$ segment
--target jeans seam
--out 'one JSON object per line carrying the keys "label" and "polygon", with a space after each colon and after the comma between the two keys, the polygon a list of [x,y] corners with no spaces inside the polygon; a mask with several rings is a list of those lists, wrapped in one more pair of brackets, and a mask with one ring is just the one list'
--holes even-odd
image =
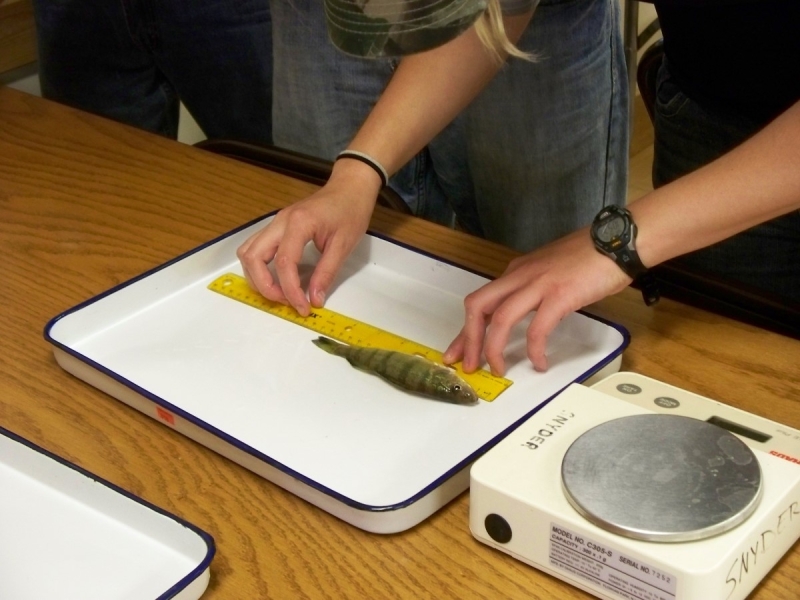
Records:
{"label": "jeans seam", "polygon": [[[615,98],[617,91],[616,71],[615,67],[617,56],[613,32],[609,35],[610,53],[610,60],[609,64],[611,85],[611,92],[609,102],[606,147],[606,155],[604,179],[604,187],[602,205],[604,207],[608,204],[608,200],[610,193],[610,186],[609,175],[611,171],[612,152],[613,150],[612,140],[614,127],[615,105]],[[616,6],[611,1],[613,21],[616,22],[617,14]]]}
{"label": "jeans seam", "polygon": [[161,41],[160,34],[155,13],[155,8],[150,0],[131,0],[123,3],[123,9],[131,39],[135,41],[140,47],[151,55],[153,55],[160,49]]}
{"label": "jeans seam", "polygon": [[428,160],[424,149],[415,155],[414,161],[415,165],[414,172],[414,181],[417,192],[417,205],[416,209],[417,215],[422,215],[426,214],[428,198],[427,198],[424,174],[426,171]]}

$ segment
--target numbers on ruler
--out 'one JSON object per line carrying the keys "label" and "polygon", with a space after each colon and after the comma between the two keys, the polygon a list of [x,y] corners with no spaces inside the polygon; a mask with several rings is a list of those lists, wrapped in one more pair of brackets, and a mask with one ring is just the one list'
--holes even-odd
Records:
{"label": "numbers on ruler", "polygon": [[[208,288],[230,298],[259,309],[334,339],[353,345],[390,349],[418,355],[441,364],[442,353],[392,333],[324,308],[312,310],[311,314],[306,317],[299,315],[292,307],[268,300],[251,289],[243,277],[229,273],[211,282]],[[496,377],[483,370],[467,374],[454,367],[474,388],[479,397],[490,402],[511,385],[513,381],[500,377]]]}

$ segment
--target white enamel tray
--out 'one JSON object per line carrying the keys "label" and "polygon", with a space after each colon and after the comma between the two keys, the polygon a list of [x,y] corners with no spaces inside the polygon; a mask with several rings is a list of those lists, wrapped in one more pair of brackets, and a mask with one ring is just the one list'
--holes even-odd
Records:
{"label": "white enamel tray", "polygon": [[69,600],[119,600],[164,599],[196,600],[203,594],[209,582],[209,565],[215,552],[213,539],[206,533],[53,455],[0,427],[0,599],[39,600],[50,598]]}
{"label": "white enamel tray", "polygon": [[[514,331],[507,353],[508,377],[515,383],[492,403],[482,401],[478,406],[458,406],[407,394],[321,350],[311,343],[316,333],[208,290],[208,283],[226,272],[242,273],[234,251],[247,237],[265,225],[271,215],[230,233],[56,317],[44,331],[62,368],[359,528],[381,533],[399,532],[416,524],[469,487],[468,466],[568,384],[617,370],[629,337],[624,329],[581,313],[565,318],[548,341],[549,371],[535,373],[525,355],[525,322]],[[325,307],[443,351],[462,326],[464,296],[488,281],[484,277],[377,236],[367,234],[347,261]],[[307,275],[319,255],[309,244],[301,271]]]}

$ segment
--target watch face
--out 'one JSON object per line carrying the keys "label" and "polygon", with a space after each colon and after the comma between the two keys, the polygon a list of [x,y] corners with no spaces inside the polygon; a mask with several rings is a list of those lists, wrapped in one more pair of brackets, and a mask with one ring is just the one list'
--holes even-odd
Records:
{"label": "watch face", "polygon": [[623,233],[625,229],[625,223],[623,218],[617,216],[613,216],[598,224],[595,230],[596,236],[602,242],[607,243],[620,237]]}

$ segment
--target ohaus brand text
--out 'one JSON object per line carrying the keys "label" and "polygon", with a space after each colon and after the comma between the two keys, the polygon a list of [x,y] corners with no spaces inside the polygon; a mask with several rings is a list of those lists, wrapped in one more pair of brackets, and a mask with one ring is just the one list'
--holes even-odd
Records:
{"label": "ohaus brand text", "polygon": [[547,439],[551,437],[569,421],[575,414],[569,411],[563,410],[557,416],[546,423],[537,431],[535,435],[531,437],[521,445],[531,450],[537,450]]}

